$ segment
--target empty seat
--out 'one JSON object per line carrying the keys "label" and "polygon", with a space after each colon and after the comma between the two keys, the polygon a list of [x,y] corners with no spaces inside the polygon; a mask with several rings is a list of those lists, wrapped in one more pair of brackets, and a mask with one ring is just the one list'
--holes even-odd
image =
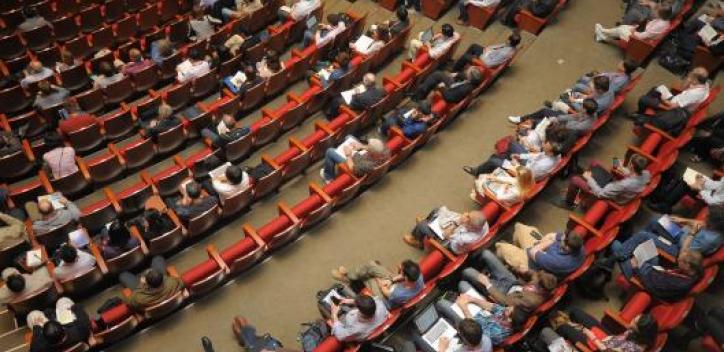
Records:
{"label": "empty seat", "polygon": [[111,151],[96,157],[89,158],[84,162],[86,165],[91,178],[95,183],[103,183],[111,181],[123,173],[125,170],[124,166],[121,161],[115,153]]}
{"label": "empty seat", "polygon": [[117,21],[125,15],[126,0],[107,0],[104,6],[104,19],[106,23],[113,23]]}
{"label": "empty seat", "polygon": [[118,104],[124,101],[132,96],[134,92],[133,84],[130,78],[126,77],[122,79],[109,85],[102,89],[103,93],[105,96],[105,105],[113,105]]}
{"label": "empty seat", "polygon": [[18,57],[25,53],[26,49],[24,45],[17,34],[10,35],[0,38],[0,59],[6,60]]}
{"label": "empty seat", "polygon": [[32,98],[27,96],[25,92],[21,86],[17,85],[0,91],[0,113],[12,115],[16,114],[28,108],[33,102]]}
{"label": "empty seat", "polygon": [[169,89],[164,92],[164,101],[169,105],[175,110],[177,110],[187,105],[191,98],[191,83],[187,82],[182,84],[176,85]]}
{"label": "empty seat", "polygon": [[27,47],[33,50],[39,50],[47,47],[54,42],[54,38],[53,31],[51,27],[46,25],[46,26],[39,27],[23,33],[23,37],[26,41]]}
{"label": "empty seat", "polygon": [[91,81],[85,66],[81,64],[69,68],[60,72],[60,77],[62,84],[62,86],[71,91],[76,92],[89,86]]}
{"label": "empty seat", "polygon": [[52,22],[56,40],[59,41],[64,42],[74,38],[79,34],[80,28],[74,16],[66,16],[55,20]]}
{"label": "empty seat", "polygon": [[187,232],[186,237],[192,238],[198,236],[202,234],[215,225],[220,218],[221,212],[220,206],[216,205],[211,208],[197,216],[189,220],[187,226]]}
{"label": "empty seat", "polygon": [[78,38],[70,40],[65,43],[64,48],[72,53],[74,58],[84,59],[88,58],[92,54],[92,49],[88,41],[87,37],[83,36],[76,37]]}
{"label": "empty seat", "polygon": [[141,32],[146,32],[150,30],[158,25],[160,21],[160,17],[155,3],[144,8],[139,11],[138,24],[138,30]]}
{"label": "empty seat", "polygon": [[125,136],[132,132],[135,128],[135,122],[130,110],[123,109],[107,116],[101,117],[106,138],[112,140]]}
{"label": "empty seat", "polygon": [[129,169],[137,168],[146,164],[152,160],[156,154],[156,149],[151,139],[145,138],[138,138],[138,139],[121,148],[119,151],[125,162],[126,167]]}
{"label": "empty seat", "polygon": [[96,51],[106,48],[112,47],[114,43],[114,33],[111,27],[104,27],[99,29],[92,32],[91,35],[92,48]]}
{"label": "empty seat", "polygon": [[115,27],[115,39],[116,43],[124,43],[134,36],[138,30],[138,25],[135,16],[127,16],[122,19],[118,21]]}
{"label": "empty seat", "polygon": [[37,58],[44,66],[49,67],[54,67],[56,63],[60,61],[60,50],[58,46],[53,45],[45,49],[35,52]]}
{"label": "empty seat", "polygon": [[75,150],[81,153],[89,151],[94,149],[102,143],[104,142],[104,136],[101,131],[101,126],[98,124],[93,124],[71,132],[67,134],[68,139]]}
{"label": "empty seat", "polygon": [[241,103],[240,109],[243,111],[248,111],[254,108],[262,102],[265,96],[265,90],[266,84],[263,82],[247,90]]}
{"label": "empty seat", "polygon": [[180,10],[178,0],[160,0],[160,14],[161,14],[160,18],[162,23],[168,22],[169,21],[176,17]]}
{"label": "empty seat", "polygon": [[102,13],[101,12],[101,7],[97,5],[93,5],[84,9],[80,12],[80,22],[81,30],[85,33],[89,33],[99,28],[103,25]]}
{"label": "empty seat", "polygon": [[215,71],[211,71],[206,74],[202,76],[195,78],[192,82],[192,98],[197,99],[202,98],[208,95],[213,91],[217,89],[218,84],[218,80]]}
{"label": "empty seat", "polygon": [[8,180],[25,175],[35,168],[35,159],[32,153],[28,154],[25,150],[20,150],[11,154],[0,157],[0,170],[3,170],[1,179]]}
{"label": "empty seat", "polygon": [[75,96],[77,101],[79,105],[84,111],[92,114],[97,112],[104,108],[104,97],[102,91],[98,89],[92,89],[85,92],[79,94]]}

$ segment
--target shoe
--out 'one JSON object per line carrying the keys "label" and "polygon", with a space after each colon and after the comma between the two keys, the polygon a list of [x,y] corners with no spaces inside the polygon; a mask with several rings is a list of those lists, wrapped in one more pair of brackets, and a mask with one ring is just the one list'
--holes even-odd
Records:
{"label": "shoe", "polygon": [[348,282],[350,281],[348,277],[347,276],[347,270],[345,267],[341,266],[340,267],[331,271],[331,274],[334,279],[341,282]]}
{"label": "shoe", "polygon": [[214,352],[214,349],[212,345],[211,341],[207,336],[203,336],[201,339],[202,345],[204,352]]}
{"label": "shoe", "polygon": [[411,234],[408,233],[403,235],[403,241],[407,244],[413,247],[415,247],[419,249],[423,249],[423,243],[418,240]]}
{"label": "shoe", "polygon": [[332,181],[330,180],[325,177],[324,168],[320,169],[320,176],[324,182],[326,184],[327,184]]}
{"label": "shoe", "polygon": [[477,176],[476,175],[472,167],[468,166],[463,166],[462,169],[467,173],[473,176]]}
{"label": "shoe", "polygon": [[552,108],[552,104],[553,105],[551,101],[547,100],[543,102],[543,105],[548,108]]}
{"label": "shoe", "polygon": [[509,123],[510,122],[514,124],[519,124],[521,121],[521,116],[517,116],[511,115],[512,116],[508,116]]}

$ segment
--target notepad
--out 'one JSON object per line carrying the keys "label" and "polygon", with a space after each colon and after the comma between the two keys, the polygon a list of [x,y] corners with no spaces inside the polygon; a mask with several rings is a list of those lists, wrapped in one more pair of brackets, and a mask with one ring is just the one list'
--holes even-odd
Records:
{"label": "notepad", "polygon": [[82,248],[88,246],[90,241],[84,229],[78,229],[68,233],[68,240],[71,245],[76,248]]}
{"label": "notepad", "polygon": [[683,228],[673,221],[670,216],[664,215],[657,220],[659,224],[670,236],[676,240],[685,232]]}
{"label": "notepad", "polygon": [[230,162],[227,162],[210,171],[209,174],[210,178],[217,178],[223,175],[225,175],[226,169],[232,165]]}
{"label": "notepad", "polygon": [[639,265],[640,265],[658,256],[658,253],[656,245],[653,239],[650,239],[638,245],[634,250],[633,254],[637,261]]}
{"label": "notepad", "polygon": [[665,100],[667,100],[674,96],[673,95],[669,89],[669,88],[663,85],[661,85],[656,88],[656,90],[661,94],[661,98]]}
{"label": "notepad", "polygon": [[247,79],[246,74],[241,71],[237,71],[237,72],[230,80],[231,84],[238,90],[241,86],[241,85],[245,83]]}
{"label": "notepad", "polygon": [[[473,317],[479,313],[490,315],[490,313],[482,310],[482,308],[475,304],[469,303],[466,307]],[[464,315],[459,305],[456,303],[452,305],[452,309],[460,318],[464,318]],[[462,293],[477,298],[483,298],[475,289],[470,289]]]}
{"label": "notepad", "polygon": [[331,72],[326,69],[320,69],[318,72],[318,74],[323,80],[328,81],[331,74]]}
{"label": "notepad", "polygon": [[355,49],[362,52],[366,52],[369,48],[374,42],[374,39],[371,38],[365,35],[361,35],[354,44]]}
{"label": "notepad", "polygon": [[336,150],[340,155],[345,156],[346,155],[345,150],[348,146],[358,143],[360,143],[358,139],[353,136],[349,135],[345,139],[339,146],[337,146]]}
{"label": "notepad", "polygon": [[690,186],[696,183],[697,176],[701,176],[705,178],[707,180],[709,180],[709,178],[701,173],[693,169],[689,168],[687,168],[684,173],[682,177],[683,181],[690,185]]}
{"label": "notepad", "polygon": [[352,99],[354,95],[359,94],[360,94],[366,91],[366,89],[364,85],[360,85],[356,87],[342,92],[341,93],[341,94],[344,100],[347,105],[351,104]]}
{"label": "notepad", "polygon": [[30,250],[26,252],[26,265],[30,267],[37,267],[41,265],[43,261],[42,256],[42,252],[40,248],[36,249]]}
{"label": "notepad", "polygon": [[708,23],[702,27],[697,34],[702,40],[706,46],[711,46],[712,43],[719,33]]}

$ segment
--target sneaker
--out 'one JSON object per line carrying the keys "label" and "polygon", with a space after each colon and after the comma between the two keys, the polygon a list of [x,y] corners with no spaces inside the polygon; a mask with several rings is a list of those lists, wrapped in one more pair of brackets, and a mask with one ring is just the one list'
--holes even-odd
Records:
{"label": "sneaker", "polygon": [[508,116],[509,123],[510,122],[514,124],[519,124],[521,121],[521,116],[517,116],[511,115],[512,116]]}
{"label": "sneaker", "polygon": [[324,182],[326,184],[332,181],[328,179],[327,179],[324,172],[324,168],[323,168],[321,169],[320,170],[320,176]]}
{"label": "sneaker", "polygon": [[468,166],[463,166],[462,169],[467,173],[473,176],[478,176],[475,174],[475,170],[472,167]]}

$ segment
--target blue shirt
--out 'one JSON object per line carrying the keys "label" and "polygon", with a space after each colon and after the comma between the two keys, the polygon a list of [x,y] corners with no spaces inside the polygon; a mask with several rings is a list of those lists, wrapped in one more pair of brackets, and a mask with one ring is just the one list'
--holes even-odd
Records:
{"label": "blue shirt", "polygon": [[[689,248],[690,250],[700,252],[704,257],[712,254],[718,250],[724,242],[724,236],[723,236],[717,232],[703,228],[694,234]],[[680,239],[680,246],[683,246],[684,239],[689,236],[682,236]]]}
{"label": "blue shirt", "polygon": [[614,94],[619,92],[629,81],[630,77],[626,74],[622,72],[610,72],[601,74],[609,78],[609,88]]}
{"label": "blue shirt", "polygon": [[528,251],[529,263],[530,268],[535,269],[542,269],[558,276],[565,276],[578,269],[585,259],[585,250],[581,249],[576,253],[567,253],[562,250],[561,245],[563,233],[558,233],[556,236],[556,241],[546,249],[537,253],[535,257],[531,256],[530,251]]}
{"label": "blue shirt", "polygon": [[489,315],[483,311],[476,314],[473,318],[481,327],[484,336],[489,336],[490,339],[495,346],[499,345],[511,334],[512,330],[511,322],[505,315],[505,306],[498,304],[494,304]]}
{"label": "blue shirt", "polygon": [[420,275],[412,288],[409,288],[401,283],[397,283],[393,285],[389,296],[386,302],[388,308],[394,308],[400,306],[404,304],[419,293],[424,287],[424,279],[422,275]]}

